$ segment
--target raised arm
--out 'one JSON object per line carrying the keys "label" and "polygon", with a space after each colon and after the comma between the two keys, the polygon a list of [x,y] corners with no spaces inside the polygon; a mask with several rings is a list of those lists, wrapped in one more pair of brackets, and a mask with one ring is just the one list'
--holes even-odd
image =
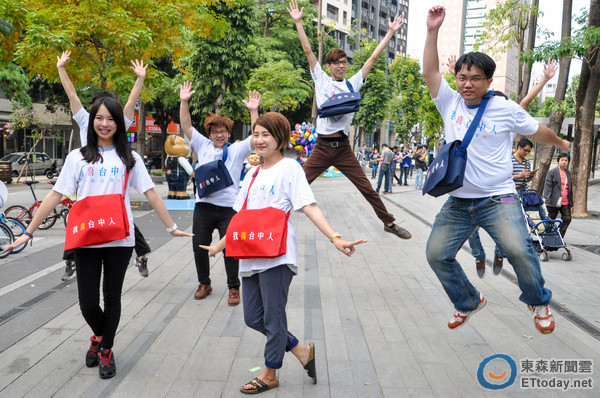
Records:
{"label": "raised arm", "polygon": [[[261,96],[258,91],[254,90],[249,91],[249,97],[248,101],[242,99],[242,101],[249,111],[251,116],[251,127],[252,129],[259,116],[258,110],[260,103]],[[251,149],[254,150],[255,148],[254,144],[254,140],[251,140]]]}
{"label": "raised arm", "polygon": [[544,75],[538,84],[532,88],[532,90],[528,92],[526,96],[522,99],[520,103],[521,107],[527,110],[529,105],[532,101],[541,91],[547,82],[553,78],[558,67],[556,60],[549,60],[544,66]]}
{"label": "raised arm", "polygon": [[537,132],[532,135],[528,136],[528,138],[536,142],[553,145],[558,148],[569,153],[570,149],[570,142],[566,140],[561,139],[556,133],[544,125],[540,124]]}
{"label": "raised arm", "polygon": [[381,54],[386,48],[389,42],[394,36],[404,23],[404,18],[400,15],[396,14],[393,21],[388,18],[388,31],[382,41],[378,45],[375,49],[373,53],[365,63],[362,68],[362,78],[365,79]]}
{"label": "raised arm", "polygon": [[442,77],[439,68],[439,59],[437,45],[439,30],[445,18],[445,8],[439,5],[433,7],[428,11],[427,22],[427,34],[425,44],[423,59],[423,73],[426,84],[433,98],[437,97],[441,83]]}
{"label": "raised arm", "polygon": [[287,10],[292,18],[296,26],[303,50],[304,50],[306,56],[312,72],[315,72],[315,67],[317,63],[317,59],[311,49],[309,41],[302,24],[302,17],[304,8],[300,9],[298,7],[297,0],[292,0],[289,4]]}
{"label": "raised arm", "polygon": [[82,108],[82,104],[77,94],[76,90],[69,77],[67,73],[65,68],[66,64],[70,58],[71,53],[70,51],[66,51],[61,54],[61,56],[57,58],[57,67],[62,85],[69,99],[71,109],[73,116]]}
{"label": "raised arm", "polygon": [[147,68],[148,64],[144,65],[143,60],[139,61],[136,59],[135,61],[131,60],[131,69],[133,70],[137,77],[135,84],[130,93],[127,103],[123,109],[124,115],[128,120],[133,120],[134,116],[134,108],[137,101],[141,93],[143,86]]}
{"label": "raised arm", "polygon": [[456,76],[455,66],[456,64],[457,59],[456,55],[451,55],[448,59],[448,65],[449,71],[452,75]]}
{"label": "raised arm", "polygon": [[192,82],[186,81],[180,88],[180,125],[182,130],[190,142],[192,141],[193,128],[191,122],[191,118],[189,108],[189,101],[192,96],[195,92],[191,90]]}

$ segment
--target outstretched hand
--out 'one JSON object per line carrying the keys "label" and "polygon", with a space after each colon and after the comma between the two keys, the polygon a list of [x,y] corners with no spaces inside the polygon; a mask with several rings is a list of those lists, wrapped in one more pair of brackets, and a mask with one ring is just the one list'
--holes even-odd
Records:
{"label": "outstretched hand", "polygon": [[292,18],[294,22],[301,22],[303,14],[303,11],[304,7],[300,8],[299,10],[297,0],[293,0],[289,2],[289,7],[286,8],[288,12]]}
{"label": "outstretched hand", "polygon": [[144,64],[143,60],[138,60],[136,59],[135,61],[133,60],[130,61],[132,65],[131,68],[138,78],[145,78],[146,72],[146,70],[148,66],[148,64],[144,65]]}
{"label": "outstretched hand", "polygon": [[252,91],[249,91],[249,97],[248,101],[244,100],[241,100],[250,112],[254,111],[258,111],[258,110],[260,103],[261,96],[258,91],[254,90],[250,90]]}
{"label": "outstretched hand", "polygon": [[199,245],[199,247],[208,251],[209,257],[214,257],[217,253],[221,252],[217,249],[217,246],[211,246],[203,245]]}
{"label": "outstretched hand", "polygon": [[368,241],[364,240],[359,240],[352,242],[347,241],[340,238],[336,239],[334,239],[333,242],[337,249],[345,254],[345,255],[350,256],[355,252],[355,250],[354,246],[360,244],[366,243]]}
{"label": "outstretched hand", "polygon": [[24,234],[23,234],[16,239],[10,245],[5,247],[2,251],[2,253],[10,252],[23,244],[27,243],[30,239],[30,237]]}
{"label": "outstretched hand", "polygon": [[173,230],[175,231],[170,232],[171,235],[175,237],[192,237],[195,235],[192,233],[190,233],[182,231],[178,229]]}
{"label": "outstretched hand", "polygon": [[451,55],[448,59],[448,65],[449,71],[452,75],[456,76],[455,66],[456,64],[457,59],[456,55]]}
{"label": "outstretched hand", "polygon": [[59,58],[57,55],[57,65],[56,63],[57,68],[65,67],[66,64],[70,58],[71,52],[69,51],[64,51]]}
{"label": "outstretched hand", "polygon": [[180,87],[180,100],[188,102],[191,98],[195,91],[192,91],[192,83],[188,81],[186,81]]}
{"label": "outstretched hand", "polygon": [[398,14],[396,14],[393,21],[389,18],[388,19],[388,30],[392,32],[392,33],[396,33],[402,26],[405,22],[403,16]]}
{"label": "outstretched hand", "polygon": [[544,76],[549,80],[553,78],[557,69],[558,69],[558,65],[556,61],[554,60],[548,60],[548,61],[544,66]]}
{"label": "outstretched hand", "polygon": [[440,5],[432,7],[428,12],[427,19],[427,29],[430,31],[439,29],[443,22],[445,18],[445,8]]}

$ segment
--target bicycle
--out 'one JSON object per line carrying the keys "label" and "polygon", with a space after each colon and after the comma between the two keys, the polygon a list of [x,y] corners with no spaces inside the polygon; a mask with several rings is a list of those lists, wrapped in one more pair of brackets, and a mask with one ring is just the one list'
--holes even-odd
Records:
{"label": "bicycle", "polygon": [[[5,215],[8,217],[15,218],[27,226],[31,222],[42,202],[37,199],[35,192],[32,185],[38,183],[38,181],[24,181],[23,183],[29,186],[30,189],[34,198],[34,203],[27,208],[21,205],[15,205],[8,207],[5,211]],[[61,213],[57,212],[55,208],[39,227],[39,229],[44,230],[51,228],[56,222],[57,218],[61,217]]]}
{"label": "bicycle", "polygon": [[[70,210],[73,206],[75,202],[69,197],[65,196],[61,201],[59,205],[61,206],[60,211],[58,211],[58,212],[63,219],[65,227],[67,226],[67,222],[68,214]],[[49,184],[55,185],[56,181],[48,181]]]}
{"label": "bicycle", "polygon": [[0,221],[0,259],[4,258],[13,252],[11,251],[3,253],[2,252],[6,247],[13,243],[14,239],[14,236],[11,230],[7,225]]}
{"label": "bicycle", "polygon": [[[4,223],[7,227],[8,226],[13,234],[14,239],[16,239],[22,235],[26,231],[26,227],[23,223],[16,219],[11,217],[6,217],[4,213],[0,211],[0,223]],[[26,242],[11,251],[10,254],[16,254],[20,252],[26,248]]]}

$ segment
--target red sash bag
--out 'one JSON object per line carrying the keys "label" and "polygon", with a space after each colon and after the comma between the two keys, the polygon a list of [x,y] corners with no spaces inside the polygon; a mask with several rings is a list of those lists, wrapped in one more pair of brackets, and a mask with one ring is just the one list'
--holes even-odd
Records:
{"label": "red sash bag", "polygon": [[77,201],[70,210],[68,214],[65,243],[65,250],[88,246],[99,245],[113,241],[123,239],[130,235],[129,230],[130,227],[124,201],[124,197],[127,186],[129,171],[126,172],[123,192],[120,194],[114,194],[89,196]]}
{"label": "red sash bag", "polygon": [[287,249],[286,241],[287,239],[287,223],[290,213],[283,210],[272,207],[268,207],[260,209],[246,209],[250,189],[262,165],[260,165],[252,176],[252,180],[249,185],[247,194],[242,209],[232,217],[226,232],[226,256],[233,257],[237,259],[270,258],[278,257],[286,253]]}

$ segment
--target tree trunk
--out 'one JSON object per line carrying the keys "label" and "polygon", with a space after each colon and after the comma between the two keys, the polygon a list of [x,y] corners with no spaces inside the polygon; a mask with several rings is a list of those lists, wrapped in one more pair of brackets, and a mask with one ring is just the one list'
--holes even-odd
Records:
{"label": "tree trunk", "polygon": [[[532,188],[537,190],[541,193],[543,193],[545,178],[550,166],[554,152],[554,146],[551,145],[537,144],[539,151],[538,171],[532,182]],[[568,79],[570,70],[571,56],[565,56],[559,60],[559,72],[557,88],[555,95],[554,102],[559,104],[564,100],[568,84]],[[572,0],[563,0],[563,6],[561,40],[571,36]],[[564,112],[559,110],[558,112],[552,111],[550,118],[549,128],[558,134],[562,126],[564,118]]]}
{"label": "tree trunk", "polygon": [[[598,61],[597,46],[591,45],[584,58],[580,78],[580,84],[576,96],[576,114],[572,162],[572,178],[574,197],[572,216],[577,217],[587,217],[587,196],[594,120],[595,116],[595,107],[600,89],[600,65]],[[590,0],[590,6],[588,27],[600,27],[600,0]]]}
{"label": "tree trunk", "polygon": [[[536,33],[537,23],[537,12],[533,12],[530,14],[529,25],[528,23],[529,28],[526,47],[525,46],[525,50],[530,50],[534,48],[535,44]],[[531,76],[531,65],[525,63],[523,74],[523,82],[522,87],[520,91],[517,96],[518,102],[526,96],[530,84]],[[539,6],[539,0],[532,0],[531,7],[537,9]]]}
{"label": "tree trunk", "polygon": [[217,97],[214,104],[214,109],[215,109],[214,113],[217,115],[221,115],[221,104],[227,89],[227,84],[224,76],[222,76],[221,79],[221,91]]}
{"label": "tree trunk", "polygon": [[137,150],[139,155],[143,158],[145,151],[145,113],[146,115],[145,107],[146,109],[145,103],[140,100],[140,106],[138,112],[138,125],[137,140],[136,138],[137,144]]}

